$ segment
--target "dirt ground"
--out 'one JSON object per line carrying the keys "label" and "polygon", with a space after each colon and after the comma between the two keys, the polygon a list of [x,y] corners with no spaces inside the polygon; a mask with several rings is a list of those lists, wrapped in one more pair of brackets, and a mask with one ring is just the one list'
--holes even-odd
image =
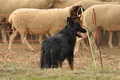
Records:
{"label": "dirt ground", "polygon": [[[35,50],[35,52],[31,52],[26,45],[21,44],[21,40],[19,38],[13,43],[12,50],[13,51],[9,51],[8,48],[8,44],[3,44],[5,43],[0,42],[0,66],[4,66],[11,63],[18,63],[20,66],[25,67],[31,67],[36,68],[36,67],[38,68],[39,67],[40,55],[40,49],[41,47],[39,43],[34,40],[28,42],[30,42],[31,43]],[[113,43],[114,47],[113,48],[109,48],[107,42],[107,37],[103,36],[102,35],[102,39],[100,39],[100,40],[102,47],[100,47],[100,49],[102,56],[102,61],[103,67],[107,67],[115,69],[120,69],[120,49],[117,44],[118,44],[118,38],[115,33],[113,37]],[[89,49],[87,50],[80,50],[80,52],[76,54],[75,53],[74,63],[74,67],[77,68],[81,69],[81,68],[85,69],[89,68],[90,65],[94,66],[94,65],[93,61],[92,56]],[[97,66],[101,66],[99,54],[97,53],[96,52],[95,57]],[[68,65],[67,61],[64,61],[63,65],[63,69],[64,68],[68,67]],[[1,39],[0,41],[2,41]],[[108,36],[108,33],[107,34]]]}

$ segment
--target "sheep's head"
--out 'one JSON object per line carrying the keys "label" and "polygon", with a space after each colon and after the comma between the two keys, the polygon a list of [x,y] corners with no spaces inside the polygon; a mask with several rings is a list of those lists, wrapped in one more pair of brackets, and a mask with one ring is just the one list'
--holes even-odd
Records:
{"label": "sheep's head", "polygon": [[70,11],[70,15],[71,17],[76,18],[80,17],[80,16],[82,12],[81,8],[82,8],[84,12],[84,8],[80,5],[76,5],[78,6],[73,6]]}

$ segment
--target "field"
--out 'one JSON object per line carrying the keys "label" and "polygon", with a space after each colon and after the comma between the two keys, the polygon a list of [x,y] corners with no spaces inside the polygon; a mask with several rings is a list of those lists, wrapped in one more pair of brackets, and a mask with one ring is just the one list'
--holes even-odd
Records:
{"label": "field", "polygon": [[49,69],[41,70],[39,65],[40,55],[40,47],[41,47],[39,43],[35,41],[30,41],[30,42],[35,49],[35,52],[31,52],[26,46],[27,45],[22,45],[18,38],[12,47],[12,51],[10,51],[6,48],[8,48],[8,44],[0,43],[0,80],[120,80],[120,51],[119,47],[117,47],[118,42],[118,38],[115,36],[113,37],[113,41],[114,47],[112,48],[108,48],[107,41],[107,39],[101,40],[102,47],[100,47],[101,52],[102,56],[103,67],[101,67],[100,61],[99,54],[95,54],[96,63],[97,67],[95,67],[91,54],[89,50],[89,48],[87,51],[83,50],[80,50],[80,52],[76,54],[75,53],[74,64],[74,69],[73,71],[69,69],[69,67],[67,61],[65,60],[63,64],[63,68],[53,69]]}

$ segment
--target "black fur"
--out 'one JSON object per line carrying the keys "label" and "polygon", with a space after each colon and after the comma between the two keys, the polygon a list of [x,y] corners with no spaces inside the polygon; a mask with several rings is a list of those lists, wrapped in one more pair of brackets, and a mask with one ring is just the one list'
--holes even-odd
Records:
{"label": "black fur", "polygon": [[67,20],[67,25],[59,32],[55,35],[53,36],[51,36],[45,39],[42,44],[41,53],[41,59],[40,64],[41,62],[41,67],[42,69],[47,68],[58,68],[58,66],[62,67],[62,63],[65,59],[66,57],[67,59],[71,69],[73,69],[73,59],[74,55],[73,54],[74,48],[76,41],[76,36],[80,37],[82,37],[78,35],[77,32],[79,31],[83,33],[87,32],[86,31],[85,29],[81,28],[80,24],[78,22],[74,22],[72,18],[70,17],[68,17]]}

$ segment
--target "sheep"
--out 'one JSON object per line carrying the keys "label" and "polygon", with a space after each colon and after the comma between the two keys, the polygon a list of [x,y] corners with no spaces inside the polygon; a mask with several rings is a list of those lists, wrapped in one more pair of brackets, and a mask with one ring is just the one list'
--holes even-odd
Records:
{"label": "sheep", "polygon": [[79,1],[83,1],[81,0],[66,0],[62,2],[57,2],[52,5],[51,8],[64,8],[72,5]]}
{"label": "sheep", "polygon": [[[93,5],[96,5],[96,4],[120,4],[120,2],[113,2],[113,0],[112,1],[111,3],[110,0],[109,0],[109,2],[100,2],[100,1],[103,1],[103,0],[97,0],[97,1],[90,1],[90,0],[81,0],[77,2],[74,5],[82,5],[84,7],[84,9],[87,9],[89,7]],[[65,2],[57,2],[51,7],[54,8],[57,7],[58,8],[58,7],[62,7],[62,6],[65,7],[65,6],[69,6],[71,4],[65,3]],[[112,37],[109,38],[109,41],[108,41],[109,47],[112,47]],[[78,52],[79,49],[78,48],[79,46],[77,47],[76,45],[75,52]],[[84,48],[85,49],[87,50],[87,46],[83,45]],[[77,40],[78,41],[77,44],[79,44],[80,41],[79,40],[81,40],[81,39]],[[112,35],[113,32],[109,32],[110,35]],[[83,41],[82,41],[82,44],[85,44],[85,43],[83,43]],[[104,1],[108,1],[108,0],[104,0]],[[117,1],[117,0],[116,0]],[[119,1],[119,0],[118,0]],[[67,2],[67,1],[66,1]],[[70,2],[70,1],[69,2]],[[118,34],[119,35],[119,34]],[[119,43],[120,44],[120,43]]]}
{"label": "sheep", "polygon": [[[120,25],[119,21],[120,23],[119,15],[120,9],[119,11],[120,5],[112,4],[105,4],[103,5],[94,5],[87,9],[84,13],[84,18],[86,21],[87,28],[89,31],[90,32],[94,31],[95,29],[96,28],[94,23],[93,22],[93,16],[92,18],[93,14],[93,8],[95,10],[96,16],[96,20],[97,26],[98,28],[102,28],[103,30],[110,31],[120,31],[119,25]],[[112,39],[109,39],[108,44],[110,46],[112,46],[112,44],[110,43]],[[111,34],[109,38],[113,37],[112,36]]]}
{"label": "sheep", "polygon": [[[8,19],[9,15],[10,14],[15,10],[21,8],[31,8],[44,9],[48,9],[56,2],[60,2],[58,1],[62,2],[64,0],[23,0],[25,1],[21,0],[0,0],[0,23],[3,23],[4,19]],[[5,31],[5,29],[3,28],[1,29],[2,33],[2,38],[4,43],[7,43],[7,37]],[[8,22],[8,20],[5,21]]]}
{"label": "sheep", "polygon": [[49,10],[43,9],[32,9],[24,8],[15,10],[10,16],[9,18],[9,22],[12,23],[13,34],[10,36],[10,40],[8,49],[11,49],[12,43],[14,39],[18,33],[19,32],[21,36],[22,42],[28,46],[31,51],[35,51],[34,50],[31,45],[30,45],[26,39],[27,33],[27,29],[30,33],[35,34],[39,34],[43,35],[48,33],[52,35],[53,34],[55,34],[63,28],[66,24],[66,17],[73,16],[73,17],[77,17],[77,15],[81,13],[79,9],[82,7],[80,6],[70,6],[72,7],[68,7],[61,9],[47,9]]}
{"label": "sheep", "polygon": [[100,1],[107,2],[105,1],[110,2],[115,2],[120,1],[120,0],[97,0]]}
{"label": "sheep", "polygon": [[[94,1],[88,1],[90,0],[86,1],[88,0],[84,0],[82,1],[78,1],[78,2],[74,4],[74,6],[77,5],[82,5],[82,8],[83,6],[85,10],[94,5],[98,5],[107,4],[120,4],[120,2],[106,2]],[[75,53],[79,52],[78,49],[79,51],[78,47],[80,46],[76,46],[75,51]],[[85,47],[84,48],[86,51],[88,49],[86,45],[81,45]],[[79,42],[76,42],[76,44],[80,44],[80,42],[81,41],[77,40]],[[84,44],[86,43],[83,43],[83,40],[81,43]],[[111,42],[111,41],[112,40],[108,41]]]}
{"label": "sheep", "polygon": [[[89,7],[97,4],[98,5],[98,4],[120,4],[120,2],[100,2],[100,0],[97,1],[93,0],[93,1],[90,1],[90,0],[80,0],[80,1],[78,1],[76,0],[76,3],[74,4],[74,7],[75,5],[82,5],[84,7],[84,9],[90,8]],[[66,7],[66,6],[70,6],[70,4],[67,3],[65,3],[69,1],[66,0],[66,2],[57,2],[52,6],[52,8]],[[76,44],[78,44],[78,45],[76,45],[76,48],[75,48],[75,53],[79,52],[78,50],[80,49],[78,47],[80,47],[78,46],[79,44],[81,42],[82,44],[85,44],[85,43],[83,43],[84,41],[82,40],[82,42],[78,40],[81,40],[81,39],[77,40],[78,42]],[[86,45],[82,45],[86,51],[88,49]],[[109,40],[109,43],[111,43],[111,40]],[[70,1],[69,2],[70,2]],[[74,2],[73,2],[74,3]],[[79,22],[79,21],[78,21]]]}
{"label": "sheep", "polygon": [[103,4],[120,4],[120,2],[104,2],[98,1],[92,0],[94,1],[86,0],[81,0],[83,1],[79,1],[72,6],[78,5],[82,5],[82,8],[83,6],[85,10],[90,7],[94,5]]}
{"label": "sheep", "polygon": [[[51,8],[62,8],[70,6],[75,4],[79,5],[77,4],[81,5],[80,2],[80,1],[85,2],[90,2],[90,5],[92,1],[92,3],[95,2],[102,2],[100,1],[104,2],[108,2],[107,3],[111,1],[111,2],[120,1],[118,0],[66,0],[62,2],[57,2],[52,5]],[[89,5],[88,4],[88,6],[89,6]]]}

